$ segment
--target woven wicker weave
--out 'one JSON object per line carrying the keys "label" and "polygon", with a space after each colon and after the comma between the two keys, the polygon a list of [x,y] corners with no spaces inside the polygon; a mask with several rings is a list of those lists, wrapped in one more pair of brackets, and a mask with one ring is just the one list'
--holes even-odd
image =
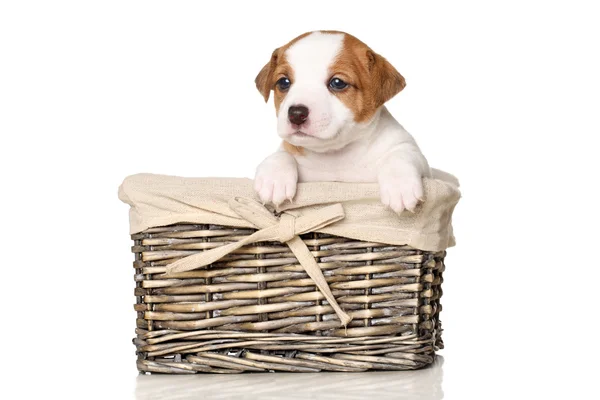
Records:
{"label": "woven wicker weave", "polygon": [[225,373],[280,371],[297,372],[391,370],[417,369],[432,363],[437,349],[443,347],[439,317],[444,252],[430,253],[404,246],[390,246],[313,233],[301,236],[318,263],[338,303],[353,319],[346,328],[340,326],[340,321],[286,245],[279,243],[258,243],[243,247],[208,267],[165,277],[165,266],[182,257],[233,242],[251,234],[254,230],[219,226],[183,224],[151,229],[131,236],[134,240],[137,325],[135,343],[138,356],[137,367],[142,372],[189,374],[200,372]]}

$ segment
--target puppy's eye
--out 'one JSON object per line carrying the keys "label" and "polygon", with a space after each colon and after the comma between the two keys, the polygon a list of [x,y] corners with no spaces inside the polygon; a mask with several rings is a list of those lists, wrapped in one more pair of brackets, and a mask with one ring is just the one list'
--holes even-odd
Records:
{"label": "puppy's eye", "polygon": [[335,91],[339,91],[343,90],[348,87],[348,84],[342,80],[338,78],[332,78],[329,83],[329,87],[333,90]]}
{"label": "puppy's eye", "polygon": [[291,84],[290,80],[288,78],[284,77],[282,78],[280,78],[276,83],[277,87],[282,91],[286,91],[290,88]]}

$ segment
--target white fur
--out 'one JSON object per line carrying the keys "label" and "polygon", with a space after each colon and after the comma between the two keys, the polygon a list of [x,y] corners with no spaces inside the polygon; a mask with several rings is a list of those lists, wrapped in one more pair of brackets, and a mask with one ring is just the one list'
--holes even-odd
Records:
{"label": "white fur", "polygon": [[[294,78],[288,93],[279,108],[278,121],[278,134],[290,143],[304,148],[304,154],[294,156],[281,149],[262,162],[257,169],[255,180],[255,188],[263,202],[278,205],[294,197],[297,182],[322,181],[379,182],[382,202],[398,213],[406,209],[413,211],[423,196],[422,177],[431,175],[428,164],[411,135],[395,120],[385,107],[381,107],[369,122],[356,124],[352,111],[330,92],[327,86],[330,79],[329,68],[342,47],[343,35],[316,32],[298,41],[287,50],[286,56],[294,72]],[[307,106],[310,112],[307,122],[299,128],[305,135],[294,134],[298,129],[288,122],[288,107],[299,104]]]}
{"label": "white fur", "polygon": [[[326,151],[342,147],[349,142],[348,132],[353,124],[354,115],[338,98],[329,91],[328,84],[332,77],[329,68],[343,48],[344,34],[326,34],[319,32],[315,32],[293,44],[286,52],[286,58],[293,70],[293,83],[280,106],[278,116],[278,133],[281,138],[297,146],[308,147],[317,151]],[[305,105],[310,111],[308,119],[299,129],[291,124],[288,119],[288,108],[294,105]],[[306,135],[297,135],[298,130]]]}

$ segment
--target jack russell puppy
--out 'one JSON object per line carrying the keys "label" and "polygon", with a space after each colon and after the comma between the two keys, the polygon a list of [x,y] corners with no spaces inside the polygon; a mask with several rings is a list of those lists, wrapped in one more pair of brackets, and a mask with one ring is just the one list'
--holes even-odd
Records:
{"label": "jack russell puppy", "polygon": [[267,102],[273,89],[278,135],[284,140],[279,150],[264,160],[257,168],[255,179],[255,189],[263,203],[271,203],[277,206],[287,200],[292,201],[298,182],[330,181],[379,183],[381,201],[397,213],[407,210],[413,211],[423,198],[422,176],[432,176],[428,164],[412,136],[396,121],[384,105],[405,87],[405,80],[387,60],[356,38],[346,33],[333,31],[316,31],[303,34],[273,52],[270,60],[261,70],[255,80],[256,86]]}

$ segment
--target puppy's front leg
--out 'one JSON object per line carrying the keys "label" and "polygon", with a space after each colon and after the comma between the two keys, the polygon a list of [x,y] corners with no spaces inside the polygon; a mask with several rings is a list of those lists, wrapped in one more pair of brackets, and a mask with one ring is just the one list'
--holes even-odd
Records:
{"label": "puppy's front leg", "polygon": [[418,148],[410,143],[407,143],[396,147],[392,150],[384,157],[379,165],[378,176],[378,180],[380,187],[381,200],[383,204],[388,206],[397,213],[400,213],[406,209],[413,213],[419,201],[423,201],[423,187],[422,180],[423,176],[429,176],[430,172],[428,164]]}
{"label": "puppy's front leg", "polygon": [[255,189],[263,203],[271,203],[277,206],[281,204],[286,200],[292,200],[296,192],[298,177],[298,170],[296,161],[293,156],[284,150],[281,150],[268,157],[258,166],[255,177]]}

